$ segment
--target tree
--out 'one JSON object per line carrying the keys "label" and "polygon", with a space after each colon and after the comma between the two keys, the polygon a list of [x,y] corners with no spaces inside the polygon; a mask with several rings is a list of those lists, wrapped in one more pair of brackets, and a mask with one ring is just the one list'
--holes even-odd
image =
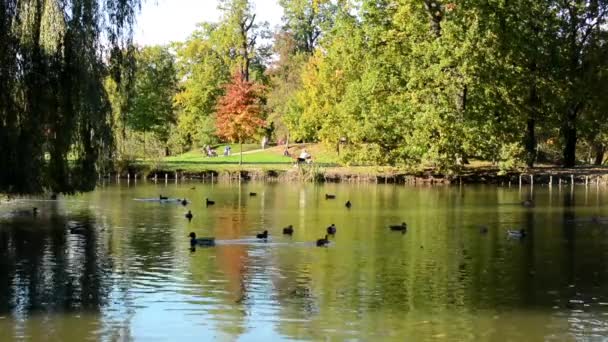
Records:
{"label": "tree", "polygon": [[242,143],[256,134],[265,123],[262,117],[262,106],[261,99],[263,87],[257,84],[247,81],[241,73],[235,73],[232,79],[232,82],[226,85],[226,92],[224,96],[219,99],[216,115],[217,134],[221,137],[233,142],[237,142],[241,145],[240,164],[242,164]]}
{"label": "tree", "polygon": [[[104,79],[112,70],[110,65],[124,65],[128,57],[121,54],[131,43],[133,19],[140,4],[139,0],[23,0],[5,0],[0,3],[0,165],[0,191],[15,193],[37,193],[47,190],[58,192],[86,191],[94,188],[101,159],[107,156],[112,149],[112,136],[109,123],[111,112],[104,86]],[[115,78],[116,83],[124,85],[123,79]],[[110,67],[103,60],[109,55]]]}
{"label": "tree", "polygon": [[551,3],[558,22],[558,29],[556,33],[556,40],[558,44],[558,58],[555,63],[557,67],[556,72],[562,86],[559,90],[562,95],[563,101],[559,109],[560,133],[562,139],[564,166],[571,167],[576,164],[576,148],[578,137],[578,129],[579,119],[582,113],[593,108],[592,100],[597,97],[591,96],[598,90],[592,87],[597,86],[596,77],[603,77],[598,71],[605,68],[608,64],[605,52],[608,48],[606,44],[606,22],[608,18],[608,1],[596,0],[574,0],[570,1],[555,1]]}
{"label": "tree", "polygon": [[327,0],[279,0],[279,4],[283,7],[284,12],[282,33],[288,33],[295,43],[294,50],[297,53],[304,53],[309,55],[313,53],[323,33],[328,31],[332,26],[338,6],[340,6]]}
{"label": "tree", "polygon": [[173,101],[177,88],[177,77],[173,55],[164,47],[156,46],[143,48],[136,53],[136,68],[133,99],[128,108],[126,121],[129,128],[144,134],[144,150],[146,145],[145,138],[146,132],[152,132],[165,146],[169,138],[170,127],[175,121],[173,109]]}
{"label": "tree", "polygon": [[216,139],[215,132],[215,111],[219,97],[224,93],[224,86],[230,79],[231,67],[230,60],[224,56],[223,48],[218,40],[218,24],[203,23],[198,25],[197,30],[184,42],[176,43],[174,47],[177,53],[176,63],[180,82],[178,91],[175,97],[175,101],[178,110],[177,123],[175,130],[172,135],[177,144],[188,149],[194,146],[201,146],[212,143]]}
{"label": "tree", "polygon": [[[264,65],[265,59],[270,57],[268,47],[259,45],[261,39],[269,38],[268,28],[268,23],[264,23],[260,24],[256,22],[256,15],[249,0],[221,0],[218,7],[223,14],[222,20],[218,30],[218,35],[229,57],[246,81],[250,80],[252,69],[256,69]],[[263,76],[263,71],[257,75]]]}

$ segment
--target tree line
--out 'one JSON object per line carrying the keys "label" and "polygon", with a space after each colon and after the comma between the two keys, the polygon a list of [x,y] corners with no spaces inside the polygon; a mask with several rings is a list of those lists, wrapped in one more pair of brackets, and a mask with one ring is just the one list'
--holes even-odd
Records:
{"label": "tree line", "polygon": [[[342,161],[349,165],[431,166],[443,171],[456,172],[472,159],[491,161],[505,170],[542,163],[555,163],[568,167],[581,163],[603,164],[607,143],[605,80],[607,67],[606,23],[608,0],[466,0],[455,2],[432,0],[278,0],[284,11],[281,26],[272,30],[258,19],[250,0],[220,0],[221,20],[200,24],[187,40],[162,47],[134,47],[124,31],[132,22],[135,1],[101,0],[95,12],[74,24],[59,0],[28,0],[33,4],[57,4],[58,19],[49,19],[49,15],[20,16],[23,25],[38,21],[38,28],[19,29],[2,18],[1,66],[0,93],[2,97],[1,147],[18,147],[28,155],[32,150],[37,157],[26,161],[23,167],[1,173],[4,191],[24,169],[44,169],[39,175],[19,175],[18,179],[57,179],[56,174],[78,171],[77,163],[68,163],[69,156],[99,169],[100,163],[179,153],[223,141],[242,142],[267,136],[275,141],[320,142],[331,148],[340,148]],[[100,28],[117,33],[104,51],[100,36],[88,36],[90,27]],[[36,61],[41,51],[46,54],[54,48],[59,52],[40,63],[25,63],[22,56]],[[49,81],[32,77],[57,65],[59,71]],[[88,82],[74,82],[61,75],[77,69]],[[17,164],[21,152],[0,153],[5,162]],[[51,136],[50,124],[62,124],[63,136]],[[47,30],[63,38],[63,42],[47,43]],[[31,143],[21,144],[18,135],[29,136],[38,133]],[[82,61],[87,55],[68,53],[70,48],[91,52],[88,60]],[[16,18],[10,0],[1,10]],[[48,119],[48,126],[38,120],[42,112]],[[69,88],[67,99],[54,99],[65,91]],[[65,111],[84,101],[73,114]],[[45,85],[61,85],[58,92]],[[106,16],[118,22],[94,19]],[[22,119],[9,120],[14,112]],[[49,30],[50,25],[59,25],[60,29]]]}
{"label": "tree line", "polygon": [[543,162],[572,166],[583,161],[602,165],[606,148],[605,97],[607,54],[605,25],[608,6],[607,1],[533,1],[471,0],[458,2],[401,0],[363,1],[279,0],[284,10],[282,25],[271,33],[265,23],[258,23],[251,2],[244,0],[231,0],[219,4],[224,14],[220,22],[201,24],[188,40],[166,48],[173,51],[178,75],[173,132],[167,135],[177,150],[187,149],[227,138],[217,125],[218,103],[235,73],[263,88],[260,111],[266,123],[257,129],[257,135],[272,135],[275,140],[322,142],[330,146],[344,145],[341,157],[347,164],[395,165],[400,166],[427,165],[446,170],[457,170],[471,159],[489,160],[506,169]]}

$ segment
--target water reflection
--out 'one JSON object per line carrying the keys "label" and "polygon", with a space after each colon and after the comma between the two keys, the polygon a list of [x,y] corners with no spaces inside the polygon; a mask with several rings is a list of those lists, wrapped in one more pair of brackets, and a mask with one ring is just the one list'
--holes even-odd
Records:
{"label": "water reflection", "polygon": [[[607,215],[602,205],[608,194],[581,189],[534,190],[535,208],[525,208],[519,203],[533,194],[509,188],[479,187],[440,188],[361,185],[334,185],[234,184],[196,185],[131,185],[122,184],[58,202],[24,201],[1,207],[0,213],[35,205],[41,208],[39,217],[4,218],[0,223],[0,322],[1,340],[36,339],[82,340],[87,338],[116,339],[174,339],[211,334],[219,339],[269,340],[283,338],[311,340],[331,339],[402,340],[405,335],[414,340],[438,339],[461,340],[563,339],[607,335],[608,278],[608,225],[591,217]],[[190,231],[222,240],[244,239],[266,228],[271,232],[272,243],[247,242],[219,244],[215,247],[190,249],[187,236]],[[335,223],[339,230],[330,248],[317,248],[306,242],[315,241],[329,223]],[[132,198],[155,198],[161,192],[171,197],[192,199],[187,209],[179,205],[140,202]],[[523,228],[530,233],[522,240],[507,240],[506,230]],[[408,233],[391,232],[387,225],[407,221]],[[295,225],[294,236],[283,236],[280,229],[289,224]],[[188,208],[196,215],[191,223],[182,216]],[[205,207],[204,197],[214,198],[216,206]],[[337,194],[338,200],[325,200],[324,193]],[[488,226],[488,234],[479,234],[479,224]],[[344,208],[345,198],[354,203],[351,211]],[[84,232],[69,232],[73,226],[84,227]]]}

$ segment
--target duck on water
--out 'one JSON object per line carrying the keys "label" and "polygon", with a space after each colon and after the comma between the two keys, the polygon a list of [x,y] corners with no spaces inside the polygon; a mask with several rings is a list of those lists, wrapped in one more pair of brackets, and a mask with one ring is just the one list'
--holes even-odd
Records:
{"label": "duck on water", "polygon": [[507,233],[508,237],[514,239],[522,239],[526,237],[527,233],[525,229],[521,229],[519,230],[508,230]]}
{"label": "duck on water", "polygon": [[193,232],[191,232],[188,237],[190,237],[190,242],[191,246],[197,246],[195,245],[206,246],[214,246],[215,244],[215,238],[211,237],[197,238],[196,234]]}

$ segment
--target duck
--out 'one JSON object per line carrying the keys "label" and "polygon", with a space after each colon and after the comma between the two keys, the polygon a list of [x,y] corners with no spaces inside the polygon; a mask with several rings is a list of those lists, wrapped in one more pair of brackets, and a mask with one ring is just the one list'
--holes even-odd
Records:
{"label": "duck", "polygon": [[253,197],[257,196],[257,193],[253,192],[251,192],[250,191],[249,196]]}
{"label": "duck", "polygon": [[192,220],[193,216],[192,212],[189,209],[188,213],[185,214],[185,217],[190,221]]}
{"label": "duck", "polygon": [[170,199],[168,197],[161,195],[159,195],[159,200],[161,201]]}
{"label": "duck", "polygon": [[38,209],[37,207],[33,207],[32,211],[32,215],[35,216],[39,215],[38,214]]}
{"label": "duck", "polygon": [[352,204],[349,199],[345,204],[346,208],[350,209],[352,206]]}
{"label": "duck", "polygon": [[522,202],[521,201],[521,205],[527,208],[531,208],[534,207],[534,201],[530,199],[526,200]]}
{"label": "duck", "polygon": [[480,226],[479,227],[479,231],[481,234],[485,234],[488,233],[488,227],[484,225]]}
{"label": "duck", "polygon": [[283,234],[288,235],[292,235],[294,231],[294,229],[292,225],[290,225],[284,228],[283,229]]}
{"label": "duck", "polygon": [[88,229],[83,225],[76,225],[78,226],[69,227],[70,234],[73,234],[84,235],[88,233]]}
{"label": "duck", "polygon": [[318,239],[316,242],[316,246],[321,247],[325,246],[329,244],[328,235],[324,235],[326,236],[323,238]]}
{"label": "duck", "polygon": [[194,186],[189,189],[191,190],[196,190],[196,186],[195,188]]}
{"label": "duck", "polygon": [[201,245],[202,246],[214,246],[215,244],[215,238],[213,237],[197,238],[195,233],[191,232],[188,237],[192,238],[191,239],[190,242],[191,246]]}
{"label": "duck", "polygon": [[215,201],[209,200],[207,197],[206,200],[206,206],[210,206],[215,204]]}
{"label": "duck", "polygon": [[186,200],[185,198],[181,200],[181,203],[183,206],[187,206],[189,202],[188,203],[187,198]]}
{"label": "duck", "polygon": [[335,199],[336,197],[335,195],[331,194],[325,194],[325,198],[328,199]]}
{"label": "duck", "polygon": [[335,235],[337,231],[337,229],[335,225],[335,224],[332,223],[328,228],[327,226],[327,233],[331,235]]}
{"label": "duck", "polygon": [[524,228],[519,230],[508,230],[507,233],[508,237],[516,239],[523,239],[527,234]]}
{"label": "duck", "polygon": [[260,233],[255,236],[259,239],[267,239],[268,237],[268,231],[266,230],[262,233]]}
{"label": "duck", "polygon": [[399,225],[391,225],[389,226],[390,230],[395,231],[399,231],[403,232],[407,231],[407,224],[405,222],[401,222],[403,223]]}

